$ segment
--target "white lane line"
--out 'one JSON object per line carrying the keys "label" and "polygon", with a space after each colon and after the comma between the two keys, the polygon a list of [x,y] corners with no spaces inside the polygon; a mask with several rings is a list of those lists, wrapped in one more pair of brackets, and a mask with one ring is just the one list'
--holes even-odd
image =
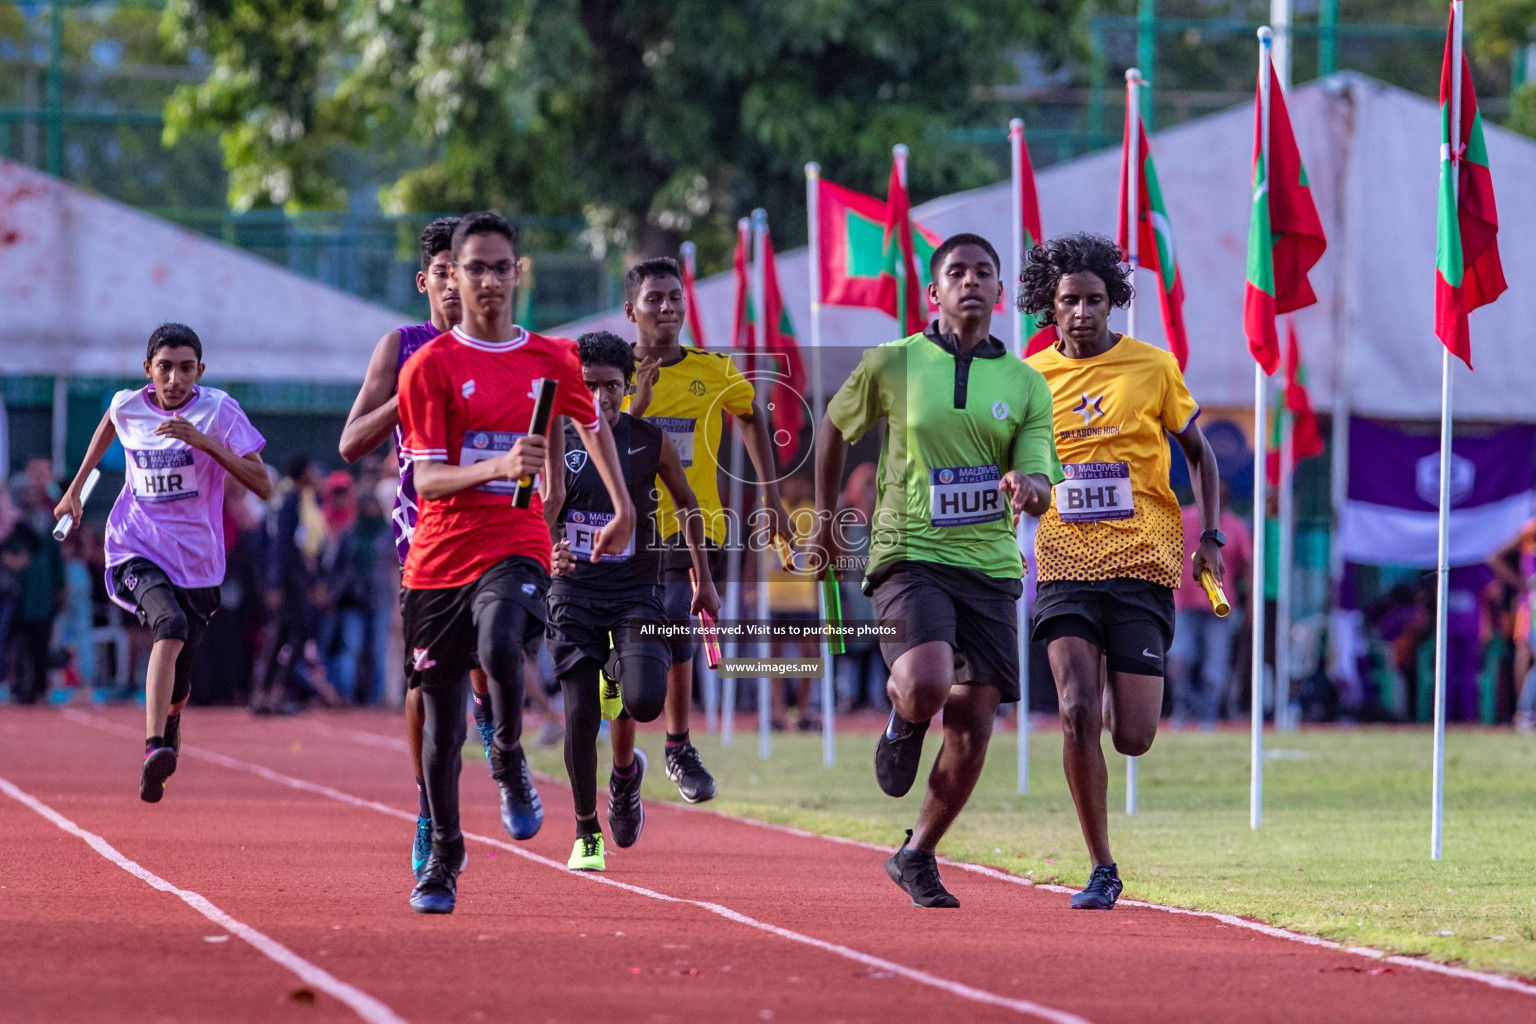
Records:
{"label": "white lane line", "polygon": [[[1383,950],[1346,944],[1317,936],[1296,932],[1229,914],[1161,905],[1122,897],[1119,904],[1177,915],[1201,918],[1256,932],[1270,937],[1363,957],[1413,969],[1480,983],[1503,990],[1536,997],[1536,985],[1500,975],[1408,956],[1390,954]],[[889,854],[890,847],[724,813],[707,808],[668,801],[654,801],[662,806],[682,811],[709,815],[799,837],[815,839]],[[1064,886],[1037,882],[989,866],[940,858],[940,863],[1007,883],[1055,893],[1074,894],[1079,890]],[[406,741],[350,727],[336,729],[316,723],[310,723],[320,734],[349,739],[367,745],[399,750],[407,750]],[[560,782],[542,773],[534,773],[542,779]]]}
{"label": "white lane line", "polygon": [[[1092,1024],[1085,1018],[1031,1001],[1001,996],[847,947],[766,923],[716,903],[677,897],[588,872],[571,872],[564,864],[499,839],[465,831],[465,838],[490,845],[580,880],[605,885],[662,902],[697,907],[721,918],[933,988],[975,1003],[991,1005],[1056,1024]],[[414,823],[417,815],[326,786],[290,776],[271,769],[184,744],[182,754],[255,775],[272,782]],[[65,711],[69,720],[105,731],[138,735],[135,731],[84,713]]]}
{"label": "white lane line", "polygon": [[393,1010],[375,998],[340,980],[261,932],[237,920],[221,910],[200,894],[179,888],[122,854],[101,837],[84,829],[1,776],[0,791],[33,810],[65,832],[82,840],[107,860],[154,888],[173,895],[214,923],[240,939],[311,986],[336,998],[370,1024],[407,1024]]}

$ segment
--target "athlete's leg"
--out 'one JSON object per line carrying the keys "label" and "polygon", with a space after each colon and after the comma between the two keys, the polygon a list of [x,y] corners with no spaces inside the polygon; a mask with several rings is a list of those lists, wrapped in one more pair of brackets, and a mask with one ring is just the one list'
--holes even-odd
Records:
{"label": "athlete's leg", "polygon": [[929,778],[928,788],[910,844],[911,850],[933,851],[968,800],[981,774],[1002,692],[993,686],[958,684],[952,688],[943,710],[943,741]]}
{"label": "athlete's leg", "polygon": [[1151,618],[1133,614],[1127,615],[1124,606],[1112,613],[1112,621],[1103,625],[1104,663],[1107,682],[1102,691],[1106,712],[1104,718],[1117,752],[1129,756],[1140,756],[1150,749],[1156,735],[1162,705],[1165,653],[1170,641],[1166,626]]}
{"label": "athlete's leg", "polygon": [[954,648],[946,641],[931,641],[917,645],[901,654],[892,666],[886,689],[895,713],[908,723],[925,723],[944,709],[954,682]]}
{"label": "athlete's leg", "polygon": [[636,724],[633,718],[621,717],[610,722],[609,733],[613,766],[617,769],[626,769],[633,763],[636,733]]}
{"label": "athlete's leg", "polygon": [[667,675],[667,689],[665,701],[666,732],[670,735],[686,735],[689,731],[693,675],[693,657],[684,661],[672,664]]}
{"label": "athlete's leg", "polygon": [[189,617],[181,605],[172,586],[167,582],[156,582],[136,590],[134,597],[142,612],[144,622],[151,629],[153,638],[146,680],[146,737],[163,737],[176,686],[177,663],[187,646],[190,630]]}
{"label": "athlete's leg", "polygon": [[495,720],[493,750],[509,753],[520,749],[524,692],[524,675],[523,638],[529,627],[530,613],[518,602],[500,598],[493,598],[483,602],[476,602],[475,615],[479,661],[488,678],[487,685]]}
{"label": "athlete's leg", "polygon": [[1078,635],[1058,635],[1048,643],[1048,657],[1057,688],[1064,737],[1063,766],[1078,815],[1081,830],[1095,866],[1113,864],[1108,842],[1107,797],[1108,776],[1100,739],[1103,725],[1101,691],[1102,658],[1099,646]]}
{"label": "athlete's leg", "polygon": [[583,658],[568,672],[561,675],[559,681],[564,695],[566,728],[564,742],[565,763],[571,784],[579,835],[583,822],[596,829],[597,738],[601,721],[599,666],[591,658]]}
{"label": "athlete's leg", "polygon": [[423,771],[432,826],[434,845],[450,844],[460,840],[459,799],[458,781],[461,770],[461,752],[466,732],[464,710],[465,696],[462,672],[427,675],[419,689],[423,689]]}
{"label": "athlete's leg", "polygon": [[1116,751],[1127,756],[1141,756],[1150,749],[1155,739],[1160,715],[1163,691],[1163,677],[1110,671],[1108,675],[1107,691],[1113,710],[1109,723],[1112,738]]}

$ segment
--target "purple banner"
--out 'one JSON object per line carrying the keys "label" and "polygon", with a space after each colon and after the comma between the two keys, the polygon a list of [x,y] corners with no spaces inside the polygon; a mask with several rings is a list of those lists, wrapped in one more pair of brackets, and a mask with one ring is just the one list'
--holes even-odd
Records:
{"label": "purple banner", "polygon": [[[1398,508],[1407,511],[1436,513],[1438,507],[1438,473],[1439,437],[1437,428],[1427,428],[1422,432],[1363,418],[1350,419],[1348,500]],[[1452,446],[1451,494],[1453,508],[1471,508],[1490,504],[1536,487],[1536,425],[1518,425],[1493,429],[1479,436],[1456,436]]]}

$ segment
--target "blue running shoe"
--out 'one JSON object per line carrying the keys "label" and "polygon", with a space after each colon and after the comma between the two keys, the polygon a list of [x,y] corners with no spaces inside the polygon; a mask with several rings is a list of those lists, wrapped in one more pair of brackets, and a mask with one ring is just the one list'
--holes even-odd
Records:
{"label": "blue running shoe", "polygon": [[494,722],[477,722],[476,726],[481,738],[485,756],[488,763],[490,762],[494,733]]}
{"label": "blue running shoe", "polygon": [[492,746],[491,755],[492,774],[499,787],[501,796],[501,817],[504,827],[512,838],[519,840],[531,839],[539,832],[544,820],[543,804],[533,781],[531,769],[520,746],[512,751],[504,752]]}
{"label": "blue running shoe", "polygon": [[418,882],[422,881],[424,868],[431,853],[432,843],[431,837],[432,827],[431,818],[418,815],[415,838],[413,846],[411,862],[413,875]]}
{"label": "blue running shoe", "polygon": [[467,856],[463,837],[450,843],[435,844],[424,866],[421,878],[411,893],[410,906],[416,913],[431,914],[451,914],[456,907],[456,881]]}

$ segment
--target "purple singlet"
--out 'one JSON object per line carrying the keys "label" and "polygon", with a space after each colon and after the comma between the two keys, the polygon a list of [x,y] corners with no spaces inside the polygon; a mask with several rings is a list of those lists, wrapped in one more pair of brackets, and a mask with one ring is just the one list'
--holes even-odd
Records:
{"label": "purple singlet", "polygon": [[[414,485],[412,464],[404,449],[402,432],[398,423],[394,432],[394,442],[400,469],[392,521],[396,549],[401,565],[405,564],[418,515],[417,494]],[[400,371],[409,357],[421,347],[442,333],[430,321],[424,324],[406,326],[399,329],[399,349],[396,368],[397,383]]]}

